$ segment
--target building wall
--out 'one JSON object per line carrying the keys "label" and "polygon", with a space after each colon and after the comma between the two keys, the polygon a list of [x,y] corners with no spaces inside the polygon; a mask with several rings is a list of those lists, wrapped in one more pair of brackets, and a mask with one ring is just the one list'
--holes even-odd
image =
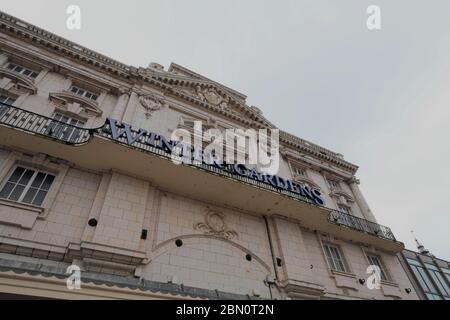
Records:
{"label": "building wall", "polygon": [[[417,298],[414,291],[407,295],[405,288],[412,287],[398,261],[396,255],[381,248],[365,248],[361,244],[348,242],[304,228],[301,221],[284,218],[282,212],[266,217],[259,213],[215,205],[200,198],[192,199],[161,188],[145,178],[114,170],[92,171],[72,163],[70,159],[56,159],[44,154],[35,154],[9,147],[1,147],[0,152],[0,182],[4,183],[16,163],[54,171],[56,178],[41,208],[37,209],[0,200],[0,258],[32,262],[48,261],[49,265],[79,263],[87,271],[131,277],[166,283],[170,282],[187,286],[253,296],[269,297],[318,298],[412,299]],[[242,123],[172,96],[167,97],[163,106],[148,116],[139,99],[146,94],[165,96],[158,87],[122,79],[82,64],[70,58],[64,58],[5,33],[0,33],[0,68],[10,61],[33,63],[40,72],[34,83],[37,91],[34,95],[23,89],[11,86],[11,79],[4,75],[0,83],[1,92],[17,95],[15,106],[49,117],[56,111],[87,120],[86,128],[100,127],[108,116],[120,121],[170,137],[171,132],[188,119],[200,119],[219,128],[244,128]],[[307,168],[307,180],[319,187],[329,208],[338,209],[338,204],[346,204],[355,216],[370,219],[367,208],[363,206],[350,186],[354,173],[331,163],[326,163],[285,145],[292,155],[281,157],[280,176],[295,179],[291,170],[296,162]],[[54,93],[65,93],[74,84],[83,84],[99,93],[95,109],[82,108],[76,103],[67,103],[60,106],[50,97]],[[378,253],[393,280],[382,284],[381,290],[370,290],[358,280],[367,278],[366,269],[368,265],[364,250]],[[330,270],[323,248],[324,241],[339,245],[349,266],[347,272],[337,273]],[[339,192],[332,188],[329,181],[339,177]],[[278,289],[268,286],[266,281],[278,278]],[[147,237],[143,240],[143,230],[147,230]],[[183,245],[177,246],[177,240],[181,240]],[[234,197],[232,193],[222,196]],[[95,219],[96,225],[89,225]]]}
{"label": "building wall", "polygon": [[[59,260],[63,259],[62,252],[72,243],[80,243],[83,239],[95,243],[132,250],[143,250],[148,257],[148,262],[142,264],[140,274],[145,279],[162,282],[171,281],[189,286],[242,294],[269,296],[268,288],[263,282],[269,276],[274,276],[274,269],[267,230],[263,218],[239,211],[221,207],[157,190],[146,181],[117,173],[93,173],[69,167],[58,190],[57,195],[45,219],[36,219],[30,230],[12,225],[0,224],[0,235],[3,240],[0,251],[39,258],[39,249],[50,252],[46,257]],[[407,295],[404,290],[410,285],[395,255],[378,251],[398,288],[392,288],[386,293],[376,290],[369,290],[358,282],[359,278],[367,279],[366,269],[368,265],[360,245],[334,240],[341,248],[350,268],[347,275],[334,275],[328,266],[321,245],[321,237],[311,231],[302,229],[300,223],[279,218],[273,218],[276,224],[276,232],[270,235],[279,241],[280,255],[283,263],[281,279],[305,282],[323,286],[325,292],[337,297],[384,298],[415,298],[413,294]],[[218,212],[223,215],[227,230],[236,232],[228,239],[210,236],[196,226],[204,222],[210,212]],[[95,216],[95,212],[99,212],[98,225],[93,233],[87,223],[90,217]],[[147,228],[149,232],[146,241],[140,239],[141,230]],[[178,238],[183,241],[182,247],[177,247],[175,242]],[[102,180],[108,182],[104,192],[101,186]],[[249,252],[253,261],[247,261],[245,257]],[[19,244],[26,249],[5,245]],[[0,213],[8,208],[2,205]]]}

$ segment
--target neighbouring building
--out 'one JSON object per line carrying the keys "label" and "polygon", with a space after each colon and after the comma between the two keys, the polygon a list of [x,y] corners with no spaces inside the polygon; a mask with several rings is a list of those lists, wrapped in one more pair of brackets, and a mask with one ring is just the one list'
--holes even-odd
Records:
{"label": "neighbouring building", "polygon": [[421,300],[450,300],[450,262],[437,258],[416,239],[418,252],[405,249],[399,256],[405,270],[409,276],[417,294]]}
{"label": "neighbouring building", "polygon": [[[277,175],[264,175],[243,165],[175,165],[169,157],[173,143],[169,138],[174,129],[183,128],[191,132],[194,121],[202,121],[205,128],[225,129],[230,128],[254,129],[275,128],[259,108],[247,105],[245,95],[174,63],[167,68],[153,62],[147,67],[135,67],[119,62],[4,13],[0,15],[0,297],[159,299],[416,299],[417,295],[397,256],[405,246],[396,240],[390,229],[379,224],[362,195],[355,175],[358,168],[339,154],[280,130],[280,168]],[[377,265],[381,271],[381,287],[369,290],[367,267]],[[81,289],[76,288],[77,267],[81,276]]]}

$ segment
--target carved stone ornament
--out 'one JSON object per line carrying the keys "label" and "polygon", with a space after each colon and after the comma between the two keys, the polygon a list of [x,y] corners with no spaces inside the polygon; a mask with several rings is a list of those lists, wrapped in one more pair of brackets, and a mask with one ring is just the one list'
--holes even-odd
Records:
{"label": "carved stone ornament", "polygon": [[207,212],[205,218],[205,222],[201,222],[194,225],[194,229],[201,231],[205,234],[212,235],[225,238],[226,239],[230,239],[237,238],[238,234],[233,230],[229,230],[226,225],[223,214],[213,210]]}
{"label": "carved stone ornament", "polygon": [[229,98],[227,97],[225,98],[216,91],[216,90],[212,88],[208,88],[202,89],[199,85],[198,87],[197,85],[196,90],[197,95],[201,101],[205,101],[211,104],[219,107],[223,109],[227,109],[229,106]]}
{"label": "carved stone ornament", "polygon": [[139,97],[139,101],[144,108],[145,110],[145,115],[147,119],[150,118],[152,113],[161,109],[164,104],[164,100],[153,95],[143,95]]}

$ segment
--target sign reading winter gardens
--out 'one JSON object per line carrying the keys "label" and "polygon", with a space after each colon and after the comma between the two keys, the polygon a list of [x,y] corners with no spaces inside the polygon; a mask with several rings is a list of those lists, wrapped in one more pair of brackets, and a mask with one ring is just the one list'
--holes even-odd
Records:
{"label": "sign reading winter gardens", "polygon": [[[212,169],[217,169],[222,170],[236,176],[247,178],[264,184],[272,187],[280,191],[287,191],[296,195],[316,205],[323,206],[324,202],[321,192],[316,188],[286,179],[280,177],[276,175],[263,174],[240,163],[233,164],[229,164],[216,161],[207,161],[203,155],[201,159],[203,164],[210,168],[210,170],[216,172]],[[170,140],[161,135],[142,129],[137,131],[131,128],[131,126],[125,123],[118,123],[116,119],[107,118],[105,125],[99,130],[114,140],[121,142],[134,147],[146,150],[153,148],[160,150],[168,156],[171,156],[179,141]],[[191,154],[198,154],[202,152],[201,150],[195,150],[193,145]]]}

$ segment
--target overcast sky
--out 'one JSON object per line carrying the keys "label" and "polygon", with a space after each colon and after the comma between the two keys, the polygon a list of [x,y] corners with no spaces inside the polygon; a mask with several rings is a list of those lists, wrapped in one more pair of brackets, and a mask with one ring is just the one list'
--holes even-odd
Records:
{"label": "overcast sky", "polygon": [[[358,174],[363,192],[380,223],[391,227],[395,235],[411,249],[416,249],[410,231],[414,230],[416,235],[433,254],[450,261],[450,113],[450,1],[397,0],[393,1],[371,0],[295,0],[291,1],[231,0],[160,0],[95,1],[63,0],[0,0],[1,10],[130,65],[145,66],[154,61],[166,66],[175,62],[248,95],[248,104],[258,106],[269,120],[284,130],[343,154],[347,160],[360,166]],[[366,26],[366,8],[373,3],[381,8],[382,30],[369,31]],[[67,30],[66,25],[66,9],[71,3],[81,7],[81,30]]]}

